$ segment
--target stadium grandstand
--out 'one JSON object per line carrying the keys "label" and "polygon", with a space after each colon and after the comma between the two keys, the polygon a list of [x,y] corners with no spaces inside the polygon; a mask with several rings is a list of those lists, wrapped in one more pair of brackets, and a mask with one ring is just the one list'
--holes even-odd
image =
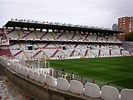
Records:
{"label": "stadium grandstand", "polygon": [[[133,96],[132,82],[133,78],[132,71],[132,59],[127,57],[118,57],[121,56],[131,56],[133,51],[132,43],[125,43],[117,39],[117,34],[122,33],[122,31],[115,31],[105,28],[90,27],[81,25],[75,25],[63,23],[44,22],[29,20],[19,19],[12,19],[6,23],[3,28],[0,29],[0,68],[9,78],[15,85],[23,89],[23,90],[39,100],[93,100],[132,100]],[[83,82],[83,80],[79,81],[76,77],[77,72],[72,69],[77,69],[83,73],[87,74],[87,81]],[[62,65],[57,62],[55,64],[59,69],[54,69],[54,65],[50,66],[50,61],[47,69],[47,60],[54,61],[61,61]],[[71,72],[70,71],[75,73],[75,78],[71,79],[64,78],[68,71]],[[93,76],[100,76],[99,81],[105,83],[100,86],[96,81],[97,80],[90,81],[90,79],[99,79],[95,77],[90,77],[92,73]],[[116,87],[112,85],[112,82],[119,83],[118,86],[123,86],[120,90]],[[40,60],[45,60],[45,66],[41,66]],[[87,62],[88,66],[83,66],[83,62]],[[109,57],[106,64],[104,57]],[[93,58],[88,60],[85,59],[76,59],[79,58]],[[69,62],[70,62],[69,66],[64,64]],[[81,79],[84,77],[82,73]],[[37,64],[35,66],[33,61]],[[119,61],[115,60],[119,58]],[[38,64],[35,60],[38,60]],[[79,68],[80,63],[82,65]],[[65,68],[65,71],[61,69]],[[3,95],[2,98],[6,98]],[[94,65],[90,65],[93,63]],[[109,58],[114,57],[111,59]],[[64,59],[66,60],[59,60]],[[89,77],[89,83],[88,81]]]}
{"label": "stadium grandstand", "polygon": [[0,29],[1,43],[1,47],[0,54],[10,56],[21,59],[30,60],[45,59],[43,58],[50,59],[61,59],[82,58],[86,58],[105,57],[124,56],[128,56],[132,54],[126,50],[128,49],[123,48],[122,43],[122,42],[117,39],[116,35],[123,32],[119,31],[115,31],[108,29],[104,28],[90,27],[81,25],[63,24],[55,22],[56,23],[50,22],[45,22],[47,21],[42,22],[38,21],[18,19],[12,19],[6,23],[2,29]]}

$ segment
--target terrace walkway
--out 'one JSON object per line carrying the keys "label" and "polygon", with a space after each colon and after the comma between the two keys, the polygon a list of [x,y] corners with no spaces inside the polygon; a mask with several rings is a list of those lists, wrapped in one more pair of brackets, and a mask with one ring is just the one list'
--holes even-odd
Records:
{"label": "terrace walkway", "polygon": [[26,93],[22,90],[16,86],[9,80],[7,76],[3,75],[5,74],[0,70],[0,100],[35,100],[33,97]]}

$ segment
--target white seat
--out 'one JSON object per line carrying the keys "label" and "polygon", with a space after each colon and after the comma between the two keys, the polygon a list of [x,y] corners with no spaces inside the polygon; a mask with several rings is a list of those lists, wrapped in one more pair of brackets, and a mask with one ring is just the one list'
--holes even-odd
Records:
{"label": "white seat", "polygon": [[61,90],[69,90],[70,89],[70,85],[68,81],[65,79],[61,77],[57,78],[57,88]]}
{"label": "white seat", "polygon": [[71,80],[70,83],[70,91],[77,94],[83,94],[84,90],[83,85],[80,81],[75,80]]}
{"label": "white seat", "polygon": [[15,70],[14,69],[14,65],[15,65],[13,61],[10,60],[9,63],[10,61],[10,65],[11,69]]}
{"label": "white seat", "polygon": [[19,65],[18,69],[18,73],[21,73],[21,67]]}
{"label": "white seat", "polygon": [[24,75],[25,75],[25,67],[21,67],[21,74]]}
{"label": "white seat", "polygon": [[49,69],[47,68],[43,68],[43,73],[45,74],[49,74]]}
{"label": "white seat", "polygon": [[36,71],[34,73],[34,80],[38,81],[39,83],[40,77],[40,73]]}
{"label": "white seat", "polygon": [[45,83],[46,81],[46,74],[40,73],[40,81],[39,79],[40,83]]}
{"label": "white seat", "polygon": [[19,72],[19,67],[16,63],[15,67],[16,65],[15,70],[18,74]]}
{"label": "white seat", "polygon": [[98,85],[96,84],[90,83],[86,83],[85,85],[85,89],[84,94],[91,97],[100,97],[100,89]]}
{"label": "white seat", "polygon": [[17,63],[18,67],[18,73],[21,73],[21,67],[23,67],[21,64]]}
{"label": "white seat", "polygon": [[10,67],[13,68],[11,69],[15,71],[16,69],[16,65],[13,60],[8,61],[10,62]]}
{"label": "white seat", "polygon": [[122,89],[121,92],[121,99],[119,100],[133,100],[133,89]]}
{"label": "white seat", "polygon": [[6,58],[5,57],[1,57],[0,61],[1,59],[1,63],[2,63],[7,66],[11,65],[10,64]]}
{"label": "white seat", "polygon": [[53,77],[47,74],[46,77],[46,82],[48,86],[52,87],[56,87],[57,85],[57,80]]}
{"label": "white seat", "polygon": [[27,77],[29,74],[29,69],[27,68],[25,68],[25,76]]}
{"label": "white seat", "polygon": [[101,98],[105,100],[119,100],[119,92],[115,87],[111,86],[102,86],[101,93]]}
{"label": "white seat", "polygon": [[29,77],[30,79],[34,79],[34,71],[30,69],[29,72]]}
{"label": "white seat", "polygon": [[13,64],[12,68],[15,72],[16,70],[16,66],[17,65]]}

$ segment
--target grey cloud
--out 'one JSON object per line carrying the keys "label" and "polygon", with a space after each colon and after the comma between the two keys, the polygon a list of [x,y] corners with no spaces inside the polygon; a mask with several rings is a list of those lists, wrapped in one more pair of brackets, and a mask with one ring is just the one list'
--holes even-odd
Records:
{"label": "grey cloud", "polygon": [[0,0],[0,8],[2,12],[1,13],[3,14],[0,14],[0,26],[4,24],[5,22],[11,18],[15,18],[39,20],[45,20],[49,21],[76,24],[87,25],[91,26],[106,27],[110,28],[112,24],[117,22],[117,18],[119,17],[126,16],[132,16],[133,12],[132,6],[133,4],[132,0]]}

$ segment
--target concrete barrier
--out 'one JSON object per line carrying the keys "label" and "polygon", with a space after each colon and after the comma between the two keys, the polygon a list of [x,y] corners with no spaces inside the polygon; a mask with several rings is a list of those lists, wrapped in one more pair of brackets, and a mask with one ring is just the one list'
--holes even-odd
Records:
{"label": "concrete barrier", "polygon": [[56,88],[54,88],[46,86],[42,86],[42,84],[31,79],[26,77],[25,76],[15,72],[10,68],[2,65],[0,63],[0,70],[2,70],[7,76],[16,86],[20,87],[20,88],[34,97],[38,100],[102,100],[99,98],[95,98],[87,97],[83,95],[77,95],[68,91],[65,91],[59,90]]}

